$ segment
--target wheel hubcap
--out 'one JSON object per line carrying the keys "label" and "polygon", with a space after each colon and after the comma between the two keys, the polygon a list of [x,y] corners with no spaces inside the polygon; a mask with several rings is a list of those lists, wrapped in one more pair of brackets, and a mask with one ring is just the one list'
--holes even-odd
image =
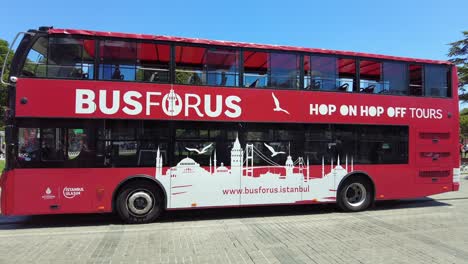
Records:
{"label": "wheel hubcap", "polygon": [[127,205],[130,212],[135,215],[141,216],[146,214],[152,209],[154,202],[152,195],[144,191],[136,191],[129,195],[129,196],[127,200]]}
{"label": "wheel hubcap", "polygon": [[355,207],[362,205],[365,202],[367,193],[366,188],[360,183],[351,183],[347,188],[345,192],[346,200],[347,203],[352,206]]}

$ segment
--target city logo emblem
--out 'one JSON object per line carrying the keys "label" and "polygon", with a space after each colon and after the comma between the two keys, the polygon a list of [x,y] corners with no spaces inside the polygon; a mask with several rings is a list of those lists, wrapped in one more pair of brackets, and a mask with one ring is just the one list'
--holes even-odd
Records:
{"label": "city logo emblem", "polygon": [[53,195],[51,190],[50,187],[47,187],[46,191],[45,189],[45,193],[42,197],[42,199],[46,200],[55,199],[56,197],[57,196]]}
{"label": "city logo emblem", "polygon": [[63,190],[63,194],[65,198],[70,199],[77,197],[75,196],[80,196],[83,191],[84,193],[84,188],[82,187],[65,187]]}

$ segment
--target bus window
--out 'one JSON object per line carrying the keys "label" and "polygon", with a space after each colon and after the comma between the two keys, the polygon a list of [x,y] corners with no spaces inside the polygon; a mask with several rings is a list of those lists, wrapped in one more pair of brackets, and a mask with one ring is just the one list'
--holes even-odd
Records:
{"label": "bus window", "polygon": [[21,74],[24,77],[46,77],[55,78],[78,79],[93,79],[94,73],[94,40],[69,38],[49,38],[41,37],[35,43],[29,53]]}
{"label": "bus window", "polygon": [[297,89],[299,86],[299,56],[295,54],[277,53],[271,53],[270,56],[269,70],[270,72],[270,80],[269,87],[276,87],[284,89]]}
{"label": "bus window", "polygon": [[397,62],[383,62],[383,69],[384,85],[382,93],[394,94],[399,95],[408,95],[407,78],[407,69],[405,63]]}
{"label": "bus window", "polygon": [[338,60],[336,57],[326,56],[310,56],[310,60],[308,59],[304,61],[310,62],[310,70],[305,78],[305,82],[304,87],[305,90],[325,90],[332,91],[337,89],[338,65]]}
{"label": "bus window", "polygon": [[65,150],[66,152],[65,146],[63,129],[57,128],[46,128],[41,130],[41,140],[42,144],[41,149],[41,161],[65,161]]}
{"label": "bus window", "polygon": [[354,90],[356,75],[356,60],[354,59],[340,58],[338,60],[338,77],[336,90],[343,92],[351,92]]}
{"label": "bus window", "polygon": [[215,48],[209,48],[186,46],[176,46],[176,79],[176,83],[181,84],[201,85],[222,86],[238,86],[239,72],[239,52],[233,49]]}
{"label": "bus window", "polygon": [[49,38],[49,49],[47,65],[47,77],[57,78],[78,79],[93,79],[94,67],[94,40],[90,40],[71,38]]}
{"label": "bus window", "polygon": [[170,80],[169,62],[170,60],[170,46],[161,44],[149,43],[137,43],[137,59],[136,80],[141,82],[145,82],[168,83]]}
{"label": "bus window", "polygon": [[423,80],[423,69],[422,65],[418,65],[410,64],[409,67],[409,80],[410,78],[409,85],[409,89],[410,95],[417,96],[422,96],[423,92],[424,85]]}
{"label": "bus window", "polygon": [[268,83],[268,53],[264,52],[246,51],[244,53],[244,59],[243,63],[244,71],[244,86],[254,88],[258,88],[267,87]]}
{"label": "bus window", "polygon": [[40,154],[39,156],[40,146],[40,128],[19,128],[18,131],[18,162],[21,167],[30,167],[27,165],[31,165],[40,160]]}
{"label": "bus window", "polygon": [[424,74],[425,80],[425,96],[446,97],[450,96],[450,91],[448,88],[448,81],[450,72],[448,67],[443,65],[426,65],[425,68],[425,76]]}
{"label": "bus window", "polygon": [[377,61],[365,60],[361,60],[359,64],[360,66],[360,87],[359,91],[363,93],[382,93],[383,89],[382,76],[382,63]]}
{"label": "bus window", "polygon": [[44,37],[40,37],[34,44],[32,48],[29,52],[23,68],[20,76],[27,77],[45,77],[46,73],[48,42],[48,38]]}
{"label": "bus window", "polygon": [[137,50],[136,42],[105,40],[99,42],[100,48],[99,80],[113,80],[136,81]]}

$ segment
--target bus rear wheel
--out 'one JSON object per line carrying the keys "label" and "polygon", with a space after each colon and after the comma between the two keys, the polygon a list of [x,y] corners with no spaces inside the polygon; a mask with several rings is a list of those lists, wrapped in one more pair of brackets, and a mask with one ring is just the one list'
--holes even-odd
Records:
{"label": "bus rear wheel", "polygon": [[130,224],[145,223],[149,223],[155,221],[160,215],[162,211],[162,199],[158,192],[157,188],[144,182],[134,182],[124,187],[117,196],[116,203],[116,210],[120,218],[125,222]]}
{"label": "bus rear wheel", "polygon": [[338,205],[343,211],[352,212],[362,211],[368,208],[372,201],[372,188],[370,183],[366,180],[360,177],[355,177],[345,181],[339,191],[337,203]]}

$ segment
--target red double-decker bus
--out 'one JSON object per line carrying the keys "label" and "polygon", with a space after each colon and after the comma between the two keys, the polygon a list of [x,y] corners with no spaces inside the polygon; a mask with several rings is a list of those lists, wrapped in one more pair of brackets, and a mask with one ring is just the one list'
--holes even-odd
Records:
{"label": "red double-decker bus", "polygon": [[148,35],[45,28],[24,32],[13,59],[8,86],[8,110],[6,116],[7,162],[1,181],[1,214],[11,215],[117,212],[124,221],[132,223],[153,222],[163,210],[334,202],[345,211],[362,211],[377,200],[411,198],[459,190],[459,123],[456,68],[449,62],[330,50]]}

